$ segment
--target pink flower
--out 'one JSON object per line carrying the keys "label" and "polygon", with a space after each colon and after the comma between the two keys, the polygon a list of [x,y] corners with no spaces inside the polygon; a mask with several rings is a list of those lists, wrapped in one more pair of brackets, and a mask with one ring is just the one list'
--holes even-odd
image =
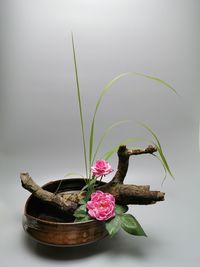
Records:
{"label": "pink flower", "polygon": [[108,193],[105,193],[101,191],[97,191],[91,194],[91,200],[87,202],[86,206],[88,210],[88,213],[91,217],[96,219],[100,221],[105,221],[111,218],[115,217],[115,199],[113,195]]}
{"label": "pink flower", "polygon": [[101,176],[106,175],[112,172],[113,170],[111,166],[107,161],[103,160],[97,160],[94,166],[91,167],[92,175],[97,177]]}

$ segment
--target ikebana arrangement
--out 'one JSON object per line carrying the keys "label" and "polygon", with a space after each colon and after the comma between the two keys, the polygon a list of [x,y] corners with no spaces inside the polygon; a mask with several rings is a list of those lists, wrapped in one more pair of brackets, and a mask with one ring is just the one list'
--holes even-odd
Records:
{"label": "ikebana arrangement", "polygon": [[[80,89],[76,56],[73,35],[72,36],[73,58],[74,62],[76,81],[77,95],[81,126],[85,167],[85,178],[63,179],[51,182],[42,187],[35,183],[28,173],[21,173],[20,178],[23,187],[32,193],[26,204],[23,226],[26,231],[35,239],[46,244],[57,245],[77,245],[91,243],[107,235],[114,236],[121,228],[130,234],[138,236],[146,236],[145,232],[138,221],[133,215],[128,213],[128,205],[148,205],[164,200],[165,193],[158,191],[151,191],[149,185],[137,185],[123,184],[128,170],[130,156],[131,157],[144,154],[150,154],[159,159],[164,169],[165,173],[164,181],[166,177],[167,173],[173,177],[163,151],[159,140],[155,133],[148,126],[143,125],[153,138],[152,144],[143,149],[133,148],[127,148],[127,142],[140,140],[142,138],[130,138],[121,142],[115,147],[106,153],[102,159],[97,159],[98,152],[104,140],[107,136],[111,129],[124,122],[118,122],[112,125],[104,131],[95,149],[94,146],[95,121],[97,112],[105,95],[118,80],[128,75],[138,75],[155,81],[163,85],[176,93],[175,89],[170,85],[161,79],[148,75],[137,73],[123,73],[113,79],[106,85],[97,101],[91,125],[89,144],[89,154],[87,151]],[[108,161],[115,152],[118,156],[118,165],[115,173],[112,179],[107,183],[103,182],[103,177],[115,171]]]}

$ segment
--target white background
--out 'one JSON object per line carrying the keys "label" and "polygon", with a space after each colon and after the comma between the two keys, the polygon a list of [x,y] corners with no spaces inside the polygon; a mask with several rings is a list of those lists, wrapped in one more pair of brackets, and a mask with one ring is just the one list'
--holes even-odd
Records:
{"label": "white background", "polygon": [[[196,267],[200,265],[199,244],[199,227],[200,223],[199,208],[199,106],[200,60],[199,56],[200,42],[200,21],[199,17],[200,5],[199,0],[109,0],[64,0],[57,1],[53,0],[0,0],[1,57],[0,106],[0,177],[1,181],[0,192],[0,258],[1,266],[5,267],[17,264],[21,266],[83,266],[107,266],[111,264],[131,266],[187,266]],[[135,238],[121,231],[113,240],[106,239],[94,245],[83,247],[66,249],[46,247],[29,240],[22,230],[21,219],[25,202],[29,194],[21,188],[19,178],[20,171],[28,171],[37,182],[42,185],[50,180],[62,178],[68,172],[84,172],[83,152],[77,102],[70,31],[74,33],[84,114],[86,135],[88,141],[89,127],[97,98],[105,84],[118,74],[129,71],[139,72],[159,77],[168,82],[178,91],[179,96],[154,81],[134,76],[126,77],[114,85],[102,103],[97,116],[95,136],[97,141],[105,127],[119,120],[130,119],[131,123],[122,125],[111,132],[98,157],[127,137],[143,137],[151,139],[145,130],[138,126],[138,122],[143,122],[149,125],[157,134],[175,177],[175,182],[169,177],[161,188],[163,171],[158,161],[149,156],[142,156],[131,160],[126,183],[150,184],[152,189],[166,191],[166,201],[152,206],[131,207],[131,211],[143,226],[148,238]],[[116,155],[111,161],[114,169],[117,165]],[[130,146],[145,146],[146,143],[131,143]]]}

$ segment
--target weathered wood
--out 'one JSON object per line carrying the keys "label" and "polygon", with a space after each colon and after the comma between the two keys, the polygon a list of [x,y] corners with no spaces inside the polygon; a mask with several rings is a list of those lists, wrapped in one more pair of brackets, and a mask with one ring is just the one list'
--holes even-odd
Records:
{"label": "weathered wood", "polygon": [[[158,191],[150,191],[150,185],[129,185],[123,184],[128,169],[129,161],[129,157],[134,155],[147,154],[152,154],[158,150],[154,146],[148,146],[145,150],[140,149],[134,150],[127,149],[126,146],[120,146],[118,150],[118,159],[119,157],[118,167],[117,171],[112,180],[108,183],[104,185],[97,188],[97,189],[102,191],[111,193],[115,198],[117,203],[125,205],[134,204],[144,205],[153,204],[159,201],[163,201],[165,193]],[[23,187],[29,191],[35,196],[43,201],[55,206],[59,209],[69,213],[73,213],[77,207],[80,200],[84,198],[85,194],[84,191],[73,193],[64,193],[56,194],[45,190],[35,183],[28,173],[21,173],[20,176]]]}
{"label": "weathered wood", "polygon": [[68,198],[64,198],[64,197],[58,194],[55,194],[46,190],[42,189],[39,185],[37,185],[34,181],[29,175],[28,173],[21,173],[20,176],[21,181],[23,188],[27,189],[30,192],[36,197],[43,201],[47,202],[52,205],[53,205],[66,212],[72,212],[77,208],[78,204],[77,199],[71,197],[70,200]]}
{"label": "weathered wood", "polygon": [[117,151],[119,161],[118,162],[118,166],[117,171],[111,182],[114,183],[118,183],[122,184],[127,173],[129,164],[129,157],[135,155],[148,154],[152,154],[158,150],[155,147],[151,146],[149,146],[145,149],[134,149],[136,150],[131,149],[127,149],[125,145],[123,145],[119,147],[118,152]]}

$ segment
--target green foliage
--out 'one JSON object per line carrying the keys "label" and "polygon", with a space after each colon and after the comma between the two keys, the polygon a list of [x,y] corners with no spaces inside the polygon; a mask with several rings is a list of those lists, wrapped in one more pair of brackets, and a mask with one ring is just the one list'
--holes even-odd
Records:
{"label": "green foliage", "polygon": [[82,222],[91,220],[91,219],[87,212],[86,204],[83,204],[79,206],[76,210],[73,215],[74,215],[75,219],[75,222]]}
{"label": "green foliage", "polygon": [[138,75],[149,79],[157,82],[163,85],[169,89],[173,92],[178,95],[177,91],[168,83],[163,80],[160,79],[160,78],[144,74],[140,73],[131,73],[134,75]]}
{"label": "green foliage", "polygon": [[94,130],[96,115],[103,98],[110,89],[114,83],[115,83],[123,77],[127,75],[128,75],[128,73],[124,73],[117,76],[113,79],[105,86],[100,95],[97,101],[95,109],[91,126],[90,133],[90,137],[89,154],[89,166],[91,166],[92,162],[93,149],[94,135]]}
{"label": "green foliage", "polygon": [[[105,222],[105,226],[108,233],[111,237],[115,235],[119,230],[121,227],[127,232],[130,234],[135,235],[142,236],[146,236],[146,235],[140,224],[138,222],[133,216],[129,214],[124,214],[128,211],[128,207],[116,204],[115,209],[115,213],[116,213],[115,217]],[[88,214],[87,208],[86,207],[86,203],[87,201],[85,199],[80,201],[80,205],[73,214],[75,218],[75,222],[82,222],[91,220],[91,218]]]}
{"label": "green foliage", "polygon": [[[115,207],[115,213],[116,213],[115,217],[105,222],[105,226],[108,233],[111,237],[117,233],[121,227],[127,232],[133,235],[139,235],[144,236],[146,235],[138,222],[133,216],[129,214],[124,214],[128,211],[128,207],[116,204]],[[75,218],[75,222],[82,222],[91,220],[91,218],[88,214],[88,212],[86,206],[87,201],[88,200],[84,199],[80,201],[80,205],[73,214]]]}
{"label": "green foliage", "polygon": [[106,229],[110,237],[113,237],[119,230],[121,226],[121,223],[120,216],[116,215],[113,219],[110,220],[105,222]]}
{"label": "green foliage", "polygon": [[164,171],[164,179],[163,177],[162,186],[167,177],[167,170],[163,162],[160,158],[161,157],[157,157],[159,156],[153,154],[153,156],[154,156],[159,160],[163,167]]}
{"label": "green foliage", "polygon": [[123,120],[125,121],[120,121],[113,124],[104,131],[103,135],[102,135],[95,151],[94,154],[91,164],[92,166],[94,162],[97,154],[103,142],[111,130],[115,127],[120,125],[121,124],[128,122],[128,120]]}
{"label": "green foliage", "polygon": [[74,222],[84,222],[92,220],[89,215],[85,215],[84,217],[79,217],[75,218]]}
{"label": "green foliage", "polygon": [[127,233],[138,236],[146,236],[145,232],[144,231],[139,223],[135,218],[135,217],[130,214],[123,214],[123,216],[121,216],[121,226]]}
{"label": "green foliage", "polygon": [[[73,56],[74,62],[74,66],[76,78],[77,96],[78,100],[79,112],[81,124],[82,137],[83,141],[84,159],[85,163],[86,177],[91,178],[91,174],[90,169],[101,146],[106,136],[107,136],[111,129],[124,122],[119,122],[110,126],[111,127],[107,128],[101,137],[99,142],[93,155],[94,139],[95,121],[98,110],[102,101],[105,96],[116,82],[125,77],[131,75],[140,76],[154,81],[163,85],[169,89],[173,92],[177,94],[176,90],[168,83],[161,79],[157,77],[135,72],[129,72],[123,73],[113,78],[103,89],[98,99],[97,100],[92,121],[90,130],[89,145],[89,160],[87,157],[86,141],[85,137],[84,124],[82,106],[81,98],[79,81],[76,57],[75,46],[74,44],[73,33],[71,37],[72,39]],[[147,127],[145,128],[153,135],[157,142],[156,146],[162,163],[166,171],[173,177],[168,164],[162,150],[160,143],[155,135],[152,130]],[[116,152],[119,146],[117,146],[106,153],[104,158],[107,160]]]}
{"label": "green foliage", "polygon": [[144,231],[138,221],[130,214],[126,214],[127,210],[128,212],[128,208],[127,206],[117,205],[115,207],[116,216],[112,219],[109,220],[105,222],[106,229],[108,233],[111,237],[116,234],[119,230],[121,228],[127,232],[127,233],[138,236],[146,236],[146,235]]}
{"label": "green foliage", "polygon": [[103,157],[105,160],[109,160],[117,151],[120,145],[124,144],[128,144],[128,143],[133,141],[144,140],[143,138],[128,138],[123,140],[122,140],[119,144],[104,154]]}
{"label": "green foliage", "polygon": [[72,40],[73,54],[74,64],[76,79],[77,95],[78,98],[79,112],[81,123],[81,127],[83,143],[84,153],[85,169],[86,173],[86,177],[88,177],[88,173],[87,160],[86,141],[85,140],[84,123],[83,118],[82,105],[80,91],[79,80],[78,76],[78,72],[76,58],[75,48],[74,44],[73,33],[71,36]]}
{"label": "green foliage", "polygon": [[80,205],[85,205],[87,202],[85,198],[83,200],[82,198],[79,202]]}
{"label": "green foliage", "polygon": [[115,207],[115,213],[118,215],[120,215],[127,212],[128,210],[128,206],[124,206],[116,204]]}
{"label": "green foliage", "polygon": [[80,205],[76,210],[74,213],[74,215],[76,218],[80,218],[85,217],[86,214],[87,216],[87,211],[86,204],[82,204],[84,205]]}
{"label": "green foliage", "polygon": [[149,131],[154,138],[156,142],[156,143],[153,144],[156,146],[156,147],[160,157],[159,158],[159,159],[161,162],[164,168],[165,172],[168,172],[170,176],[174,179],[174,177],[171,171],[168,163],[165,156],[164,155],[160,142],[158,138],[154,132],[147,125],[143,124],[142,123],[143,127],[144,127]]}
{"label": "green foliage", "polygon": [[140,73],[132,72],[126,72],[128,73],[123,73],[117,76],[108,83],[102,91],[97,101],[95,109],[91,126],[90,134],[90,138],[89,157],[89,166],[91,166],[92,162],[93,149],[94,135],[94,131],[96,115],[100,105],[103,99],[107,92],[111,89],[112,85],[122,78],[128,75],[134,75],[141,76],[146,78],[157,82],[163,85],[177,94],[176,90],[169,84],[159,78],[152,76]]}

